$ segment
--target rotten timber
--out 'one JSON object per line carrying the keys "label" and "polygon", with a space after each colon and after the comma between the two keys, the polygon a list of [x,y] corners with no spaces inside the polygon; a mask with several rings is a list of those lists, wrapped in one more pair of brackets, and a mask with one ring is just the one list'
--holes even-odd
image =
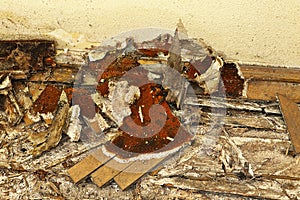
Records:
{"label": "rotten timber", "polygon": [[19,40],[21,41],[16,41],[0,41],[0,67],[1,71],[4,70],[19,70],[24,72],[28,72],[31,70],[43,70],[47,67],[52,66],[56,66],[54,61],[55,57],[55,47],[53,41],[45,40],[29,40],[25,41]]}
{"label": "rotten timber", "polygon": [[[126,175],[126,171],[113,172],[114,180],[124,189],[138,179],[142,180],[126,191],[117,191],[114,183],[100,189],[87,181],[80,181],[89,174],[93,174],[95,170],[103,164],[97,164],[96,160],[106,161],[101,158],[92,160],[96,165],[85,171],[90,164],[83,165],[70,173],[70,168],[91,155],[88,153],[95,147],[103,145],[106,140],[100,140],[87,146],[80,143],[72,143],[64,136],[62,143],[55,148],[35,158],[30,158],[29,151],[24,153],[28,146],[22,139],[26,138],[26,132],[11,128],[5,131],[1,131],[0,152],[1,160],[0,164],[4,171],[0,176],[1,197],[15,199],[27,196],[31,198],[99,198],[105,196],[109,198],[121,198],[125,196],[132,199],[137,198],[151,198],[162,199],[167,196],[177,198],[209,198],[213,199],[227,197],[232,199],[247,198],[258,198],[281,199],[299,198],[300,176],[298,159],[286,154],[291,142],[285,132],[286,127],[281,115],[278,102],[274,101],[274,93],[267,98],[263,96],[255,96],[253,91],[253,96],[243,97],[239,94],[236,98],[229,98],[215,104],[203,94],[198,93],[199,100],[195,102],[194,99],[186,99],[187,104],[200,108],[203,122],[194,128],[199,131],[192,144],[173,159],[166,161],[156,173],[146,175],[141,178],[144,173],[136,174],[136,177]],[[243,153],[244,158],[251,164],[254,174],[254,178],[244,177],[237,165],[232,172],[224,172],[219,158],[219,146],[226,146],[227,140],[221,140],[216,143],[216,148],[203,153],[202,142],[211,122],[210,108],[219,106],[224,105],[227,109],[224,125],[230,139]],[[72,84],[79,66],[66,64],[43,71],[37,71],[33,74],[17,75],[12,75],[13,80],[19,80],[30,75],[31,79],[31,85],[36,84],[43,89],[43,84],[65,85]],[[264,73],[274,68],[262,69],[258,67],[258,71],[248,75],[242,73],[245,79],[251,79],[253,84],[257,81],[264,81],[263,85],[268,85],[268,78],[262,78],[263,74],[255,76],[261,69]],[[278,77],[275,72],[271,80],[275,82],[285,83],[277,89],[279,90],[286,83],[298,83],[295,76],[291,79]],[[77,172],[83,172],[87,174],[75,175],[76,186],[68,175]],[[102,177],[98,174],[94,174],[93,181]],[[290,68],[281,72],[289,73]],[[240,66],[242,72],[247,68]],[[93,195],[86,191],[94,191]],[[11,192],[12,188],[18,192]],[[149,60],[140,60],[141,63]],[[34,194],[27,191],[36,191]],[[36,100],[41,95],[37,94]],[[225,136],[220,134],[221,139]]]}

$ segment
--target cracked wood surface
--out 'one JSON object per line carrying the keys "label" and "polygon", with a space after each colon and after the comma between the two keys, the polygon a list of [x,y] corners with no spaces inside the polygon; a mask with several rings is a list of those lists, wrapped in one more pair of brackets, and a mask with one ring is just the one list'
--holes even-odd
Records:
{"label": "cracked wood surface", "polygon": [[[232,121],[236,118],[235,123],[225,123],[224,127],[230,138],[237,146],[251,165],[255,176],[251,179],[242,177],[238,169],[226,174],[222,168],[222,164],[218,157],[222,146],[226,145],[222,139],[224,135],[221,130],[220,137],[216,135],[217,142],[209,148],[202,148],[209,126],[203,125],[196,127],[199,131],[191,145],[171,158],[158,168],[157,172],[146,175],[136,184],[124,191],[118,190],[114,182],[109,185],[99,188],[88,181],[81,181],[76,186],[69,177],[67,170],[76,163],[86,156],[89,150],[103,144],[103,140],[87,146],[80,142],[72,143],[64,137],[60,144],[55,150],[47,152],[36,158],[28,158],[25,153],[18,151],[23,144],[13,139],[11,134],[2,133],[9,143],[2,145],[2,149],[6,149],[11,161],[7,161],[9,168],[2,168],[0,183],[2,197],[13,199],[18,198],[36,198],[45,193],[46,197],[71,199],[80,198],[97,198],[101,197],[127,199],[137,198],[158,199],[165,199],[168,195],[170,199],[177,197],[185,198],[230,199],[258,198],[275,199],[287,199],[299,196],[300,173],[298,158],[285,153],[289,151],[290,143],[281,114],[270,114],[257,111],[257,108],[264,108],[272,105],[279,109],[277,102],[267,103],[241,100],[237,102],[228,100],[226,104],[231,104],[232,108],[227,114]],[[249,117],[256,117],[262,119],[261,123],[258,119],[256,126],[249,122]],[[266,118],[271,118],[274,122],[273,124],[263,122]],[[202,116],[211,114],[204,111],[206,107],[202,105]],[[234,109],[235,104],[240,104]],[[253,105],[254,109],[248,106]],[[43,189],[37,188],[39,185]],[[34,194],[30,190],[36,191]],[[87,192],[92,190],[95,192]]]}
{"label": "cracked wood surface", "polygon": [[[268,101],[239,98],[234,99],[230,98],[212,101],[206,96],[197,93],[198,101],[191,99],[185,99],[186,103],[198,109],[201,116],[200,123],[192,125],[189,129],[195,129],[197,133],[192,140],[191,144],[160,165],[155,171],[145,175],[134,184],[124,191],[120,190],[114,181],[100,188],[91,182],[90,178],[80,181],[85,175],[80,176],[76,185],[69,175],[68,170],[77,163],[84,159],[94,150],[102,147],[106,140],[102,134],[96,141],[88,143],[78,142],[71,142],[64,134],[57,147],[46,152],[35,158],[30,153],[32,147],[27,140],[28,132],[23,129],[7,128],[6,131],[0,129],[0,196],[4,199],[39,199],[43,198],[54,199],[172,199],[180,198],[185,199],[290,199],[300,198],[300,177],[299,158],[291,155],[290,150],[291,143],[277,101],[273,100]],[[65,66],[60,66],[33,74],[30,78],[31,84],[41,88],[43,84],[66,85],[73,83],[78,67],[77,62],[83,61],[75,58],[73,65]],[[210,108],[227,108],[223,120],[223,126],[210,130],[214,118]],[[254,176],[250,178],[245,172],[245,166],[241,166],[241,157],[250,163]],[[44,128],[40,124],[33,125],[33,129],[39,130]],[[19,73],[12,77],[16,79],[20,78]],[[249,78],[254,75],[249,73]]]}

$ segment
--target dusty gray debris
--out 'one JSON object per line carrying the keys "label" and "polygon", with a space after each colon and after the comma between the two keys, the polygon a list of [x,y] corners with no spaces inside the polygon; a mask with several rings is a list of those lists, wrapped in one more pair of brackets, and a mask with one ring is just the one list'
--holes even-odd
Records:
{"label": "dusty gray debris", "polygon": [[66,133],[70,138],[70,139],[72,142],[76,142],[80,139],[80,135],[82,127],[79,117],[80,115],[80,109],[79,105],[73,105],[69,110],[69,125],[67,130]]}
{"label": "dusty gray debris", "polygon": [[225,130],[225,136],[220,136],[220,138],[223,144],[222,145],[219,158],[221,160],[225,173],[237,171],[244,174],[245,177],[252,178],[254,177],[254,173],[252,169],[251,165],[248,160],[244,157],[242,152],[240,148],[238,148],[234,141],[230,139],[228,135]]}

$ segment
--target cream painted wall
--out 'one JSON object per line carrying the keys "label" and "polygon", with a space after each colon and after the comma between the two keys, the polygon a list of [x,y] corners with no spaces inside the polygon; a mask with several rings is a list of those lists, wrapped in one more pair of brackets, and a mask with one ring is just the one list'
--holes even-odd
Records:
{"label": "cream painted wall", "polygon": [[190,37],[202,38],[215,49],[223,52],[229,58],[252,62],[256,61],[278,65],[285,65],[300,66],[300,0],[229,0],[225,1],[211,0],[191,0],[187,1],[153,0],[149,1],[127,0],[92,0],[88,1],[64,0],[46,0],[42,1],[30,0],[22,0],[16,1],[0,0],[0,36],[5,39],[27,35],[43,38],[45,34],[54,33],[61,29],[69,33],[76,33],[84,35],[89,42],[101,42],[121,33],[132,29],[148,27],[155,27],[174,30],[180,17],[183,21]]}

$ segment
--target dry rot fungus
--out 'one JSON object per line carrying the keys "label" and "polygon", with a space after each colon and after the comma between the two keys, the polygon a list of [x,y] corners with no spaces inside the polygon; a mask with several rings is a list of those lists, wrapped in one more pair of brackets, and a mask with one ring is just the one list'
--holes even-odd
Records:
{"label": "dry rot fungus", "polygon": [[[165,156],[180,149],[192,139],[193,135],[182,123],[186,119],[180,119],[174,113],[182,108],[188,91],[191,87],[190,82],[194,82],[197,87],[202,91],[202,95],[210,95],[225,92],[221,77],[225,77],[227,71],[223,72],[223,60],[204,45],[200,45],[186,38],[180,39],[177,30],[174,37],[168,34],[159,36],[151,41],[136,43],[132,38],[128,39],[125,47],[121,48],[116,43],[116,48],[108,50],[103,47],[96,48],[89,53],[89,63],[83,66],[77,74],[72,102],[73,106],[79,106],[80,111],[84,124],[93,130],[95,134],[113,127],[119,129],[112,134],[106,130],[109,142],[102,148],[107,155],[114,156],[119,160],[146,159]],[[94,128],[91,121],[98,122],[98,128]],[[233,83],[229,82],[225,84],[226,92],[228,86]],[[102,53],[104,48],[107,53]]]}
{"label": "dry rot fungus", "polygon": [[[223,60],[216,52],[199,40],[189,39],[179,32],[187,33],[180,25],[175,36],[163,34],[149,41],[138,42],[130,38],[111,46],[92,47],[83,51],[59,50],[54,56],[54,43],[50,41],[0,41],[0,178],[1,194],[4,199],[39,199],[43,198],[58,199],[96,199],[101,197],[118,198],[122,194],[131,199],[151,196],[165,198],[165,195],[177,195],[183,198],[198,195],[200,199],[212,195],[211,191],[215,191],[218,197],[260,197],[273,199],[292,198],[298,194],[298,160],[287,153],[292,141],[296,154],[299,150],[294,117],[298,105],[294,102],[292,108],[288,109],[291,103],[279,94],[280,106],[272,99],[277,91],[285,93],[288,98],[300,102],[296,92],[299,87],[299,69],[229,63]],[[101,189],[87,181],[81,181],[90,175],[93,183],[100,187],[113,180],[124,192],[116,188],[114,184]],[[136,187],[125,190],[132,184],[151,169],[156,169],[151,176],[145,176]],[[289,134],[285,134],[285,119]],[[169,160],[179,150],[183,151]],[[280,116],[282,110],[284,117],[284,121]],[[287,185],[288,189],[281,187]]]}
{"label": "dry rot fungus", "polygon": [[[1,124],[7,127],[23,125],[31,132],[29,139],[33,146],[35,156],[57,145],[64,132],[74,141],[84,140],[87,136],[81,135],[84,131],[88,136],[105,134],[109,140],[104,150],[109,154],[117,155],[120,159],[141,158],[145,155],[154,157],[166,153],[174,152],[189,142],[193,136],[183,123],[187,123],[190,119],[183,117],[179,118],[175,113],[179,111],[185,112],[194,108],[187,108],[184,103],[189,91],[194,90],[201,95],[211,95],[225,91],[226,95],[241,96],[244,81],[235,65],[223,64],[222,59],[209,47],[200,41],[189,39],[180,33],[183,29],[179,27],[173,36],[169,34],[163,34],[152,40],[135,43],[134,38],[128,38],[122,43],[117,42],[115,47],[109,46],[94,47],[87,55],[87,62],[78,69],[65,68],[54,61],[54,43],[50,41],[19,41],[1,42],[0,56],[4,62],[0,61],[0,120]],[[62,59],[64,53],[57,53],[58,60]],[[38,126],[45,127],[38,131],[32,128]],[[67,102],[63,109],[59,105],[63,102]],[[54,142],[49,139],[55,135]],[[118,129],[114,135],[112,129]],[[62,95],[67,98],[62,100]],[[57,127],[58,123],[63,127]],[[75,60],[80,60],[77,56]],[[74,68],[79,66],[74,64]],[[64,125],[60,121],[65,121]]]}
{"label": "dry rot fungus", "polygon": [[54,61],[55,53],[54,41],[40,40],[28,40],[26,41],[0,41],[0,57],[5,58],[4,62],[0,61],[0,70],[20,70],[28,73],[31,71],[40,70],[44,70],[48,67],[52,67],[56,65]]}
{"label": "dry rot fungus", "polygon": [[[131,115],[126,117],[120,129],[123,130],[122,134],[113,139],[112,144],[107,147],[107,150],[118,154],[118,156],[127,158],[129,157],[136,156],[136,154],[153,153],[157,153],[171,150],[180,147],[180,145],[190,140],[191,136],[187,131],[183,129],[177,117],[172,112],[170,107],[164,98],[161,86],[154,84],[148,84],[140,87],[141,95],[137,102],[131,105]],[[163,107],[158,107],[159,105]]]}

